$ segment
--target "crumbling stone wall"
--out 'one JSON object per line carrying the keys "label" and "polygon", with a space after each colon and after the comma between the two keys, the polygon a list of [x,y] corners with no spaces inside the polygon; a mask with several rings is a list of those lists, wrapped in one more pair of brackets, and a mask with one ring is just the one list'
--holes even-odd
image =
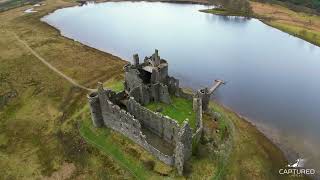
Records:
{"label": "crumbling stone wall", "polygon": [[172,155],[167,155],[161,152],[157,149],[151,145],[149,144],[148,144],[144,147],[147,147],[149,152],[161,161],[168,165],[173,166],[175,161],[174,156]]}
{"label": "crumbling stone wall", "polygon": [[168,66],[166,61],[162,59],[161,62],[161,64],[166,64],[166,66],[164,66],[160,67],[159,71],[159,75],[160,79],[159,77],[160,82],[164,82],[163,83],[165,82],[168,75]]}
{"label": "crumbling stone wall", "polygon": [[160,91],[159,93],[160,87],[159,88],[160,84],[158,83],[154,84],[151,84],[150,87],[151,94],[151,98],[154,98],[150,100],[156,102],[159,102],[160,100],[160,96],[159,98]]}
{"label": "crumbling stone wall", "polygon": [[160,82],[159,97],[160,101],[164,103],[169,104],[171,103],[170,96],[167,85],[165,85],[161,83]]}
{"label": "crumbling stone wall", "polygon": [[128,64],[124,67],[125,71],[125,75],[126,79],[125,84],[125,89],[129,92],[136,87],[141,86],[143,83],[143,81],[139,76],[140,73],[138,69],[134,68],[132,68],[132,66]]}
{"label": "crumbling stone wall", "polygon": [[193,135],[192,129],[187,122],[184,122],[183,126],[180,128],[176,121],[170,118],[154,112],[144,107],[134,100],[134,98],[130,98],[127,103],[127,108],[129,112],[135,116],[135,118],[139,119],[140,123],[154,133],[161,137],[166,141],[173,144],[176,146],[174,154],[174,164],[177,168],[179,174],[182,175],[185,163],[191,156],[192,152],[192,144],[198,144],[201,139],[203,127],[202,116],[202,104],[200,98],[194,98],[194,105],[196,113],[196,131]]}
{"label": "crumbling stone wall", "polygon": [[93,92],[95,93],[92,93],[87,96],[89,103],[90,110],[92,119],[92,122],[95,127],[102,127],[103,125],[103,121],[102,114],[100,106],[99,97],[97,92]]}
{"label": "crumbling stone wall", "polygon": [[177,91],[179,84],[177,79],[168,76],[168,66],[167,62],[163,59],[161,59],[158,53],[158,50],[155,50],[155,53],[151,56],[145,58],[143,63],[139,64],[139,57],[137,54],[133,55],[133,64],[128,64],[124,67],[125,73],[125,91],[129,93],[129,95],[133,97],[140,103],[144,105],[149,103],[150,101],[161,102],[169,104],[170,103],[170,92],[174,92],[172,94],[177,94]]}
{"label": "crumbling stone wall", "polygon": [[148,104],[150,101],[151,96],[150,98],[151,94],[152,95],[148,87],[148,86],[141,84],[143,85],[141,85],[137,87],[136,87],[129,92],[129,96],[132,97],[133,97],[140,103],[144,105]]}
{"label": "crumbling stone wall", "polygon": [[197,129],[201,128],[201,130],[203,126],[202,117],[202,99],[200,98],[194,97],[193,100],[193,109],[195,112],[196,116],[195,121],[196,119],[196,129]]}
{"label": "crumbling stone wall", "polygon": [[[186,121],[181,128],[175,120],[163,115],[159,113],[156,113],[144,107],[132,97],[126,100],[126,110],[121,108],[117,104],[124,101],[123,100],[126,96],[125,92],[116,93],[107,89],[105,90],[99,83],[98,92],[94,92],[88,96],[91,112],[93,124],[97,127],[106,126],[114,130],[119,132],[138,144],[140,145],[158,159],[165,163],[176,167],[180,175],[182,175],[185,163],[191,156],[192,152],[192,143],[200,141],[202,130],[202,112],[201,99],[194,98],[194,106],[197,116],[197,129],[195,134],[192,133],[192,130]],[[168,142],[175,146],[174,154],[165,154],[163,153],[147,142],[147,138],[141,131],[142,126],[149,129],[151,131]]]}
{"label": "crumbling stone wall", "polygon": [[143,84],[139,86],[135,87],[129,92],[129,96],[134,98],[136,100],[141,104],[144,105],[148,104],[153,101],[156,102],[162,102],[168,104],[171,102],[169,91],[167,86],[161,83],[155,83],[157,84],[152,84],[149,86]]}
{"label": "crumbling stone wall", "polygon": [[[99,127],[106,126],[121,133],[135,142],[140,145],[160,160],[169,165],[173,165],[178,168],[178,173],[182,176],[185,163],[191,156],[192,152],[192,144],[199,143],[202,135],[203,124],[202,119],[202,112],[207,107],[209,98],[207,96],[209,93],[207,88],[201,90],[195,95],[183,91],[179,86],[179,80],[172,77],[168,76],[168,63],[158,55],[158,50],[155,50],[155,53],[150,57],[145,58],[143,63],[139,64],[139,57],[136,53],[133,57],[133,64],[129,64],[124,67],[125,73],[125,88],[124,92],[116,93],[108,89],[104,89],[101,82],[98,87],[98,91],[91,94],[88,97],[93,123],[95,127]],[[196,115],[195,134],[186,121],[181,128],[178,124],[177,121],[161,114],[152,111],[142,106],[154,102],[161,102],[169,104],[171,103],[170,95],[174,95],[180,97],[193,101],[193,109]],[[142,127],[147,129],[167,142],[175,146],[174,154],[164,154],[152,145],[148,143],[146,136],[142,132]]]}
{"label": "crumbling stone wall", "polygon": [[[174,155],[167,155],[163,153],[151,145],[147,142],[146,137],[142,132],[140,122],[131,114],[112,102],[109,95],[113,95],[110,97],[114,97],[115,94],[110,92],[110,90],[106,90],[99,88],[99,92],[100,93],[94,92],[88,96],[89,104],[90,106],[93,123],[96,127],[106,126],[124,135],[136,143],[140,145],[154,156],[163,162],[169,165],[174,166]],[[96,126],[97,122],[100,125]],[[99,94],[102,96],[100,98]]]}
{"label": "crumbling stone wall", "polygon": [[159,113],[156,113],[144,107],[133,99],[134,98],[130,98],[127,103],[127,109],[130,114],[134,115],[135,118],[139,119],[140,122],[143,126],[151,131],[168,142],[174,145],[176,141],[178,136],[177,136],[180,129],[180,128],[177,122],[169,117],[163,115]]}
{"label": "crumbling stone wall", "polygon": [[192,139],[193,145],[196,145],[197,146],[201,140],[202,135],[203,131],[203,128],[198,128],[200,129],[197,129],[195,133],[192,135]]}
{"label": "crumbling stone wall", "polygon": [[182,175],[183,173],[185,162],[186,161],[191,157],[192,153],[192,130],[187,122],[184,122],[184,123],[178,134],[178,137],[175,152],[175,165],[177,169],[179,174]]}
{"label": "crumbling stone wall", "polygon": [[211,94],[209,92],[208,88],[205,88],[198,90],[195,95],[197,97],[202,99],[202,107],[203,111],[207,111],[208,109],[208,107],[210,99]]}
{"label": "crumbling stone wall", "polygon": [[189,100],[193,100],[194,95],[189,93],[184,92],[184,90],[180,88],[179,89],[179,96],[181,97]]}
{"label": "crumbling stone wall", "polygon": [[167,82],[169,93],[175,95],[175,96],[179,96],[179,80],[173,77],[169,76],[167,78]]}
{"label": "crumbling stone wall", "polygon": [[202,136],[203,130],[202,110],[202,99],[195,96],[193,99],[193,110],[195,111],[196,117],[195,119],[196,123],[196,131],[192,136],[192,142],[193,150],[196,150],[200,141]]}

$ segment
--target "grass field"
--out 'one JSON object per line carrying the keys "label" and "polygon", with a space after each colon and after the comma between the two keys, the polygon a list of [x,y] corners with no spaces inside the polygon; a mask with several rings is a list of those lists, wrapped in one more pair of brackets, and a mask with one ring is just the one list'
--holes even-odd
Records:
{"label": "grass field", "polygon": [[109,80],[104,83],[104,87],[106,87],[110,89],[111,89],[116,92],[120,92],[124,90],[124,84],[123,84],[124,82],[120,80],[120,81],[115,79],[111,79]]}
{"label": "grass field", "polygon": [[[145,177],[154,179],[161,178],[165,175],[169,177],[176,177],[175,171],[156,160],[139,146],[119,134],[107,129],[97,130],[91,127],[89,111],[86,96],[88,92],[73,86],[42,63],[28,51],[13,37],[12,32],[16,34],[51,64],[65,74],[86,87],[95,88],[99,81],[119,92],[122,88],[123,73],[122,68],[126,62],[115,56],[90,48],[72,40],[60,36],[59,32],[48,25],[40,21],[41,17],[58,8],[75,5],[71,0],[45,0],[45,6],[36,7],[37,13],[26,14],[22,12],[31,6],[25,6],[0,13],[0,158],[0,179],[133,179],[137,176]],[[272,166],[276,167],[285,160],[278,148],[274,145],[252,126],[234,114],[220,106],[216,105],[215,109],[222,114],[226,121],[217,124],[209,118],[205,118],[208,144],[201,146],[199,153],[192,157],[188,176],[193,179],[210,179],[218,173],[220,177],[239,177],[259,178],[266,179],[275,175]],[[220,141],[225,136],[220,134],[230,119],[235,125],[234,147],[229,149],[232,156],[228,156],[227,146],[216,146],[226,141]],[[216,132],[221,127],[220,132]],[[231,157],[229,162],[227,157]]]}
{"label": "grass field", "polygon": [[35,4],[40,2],[43,0],[0,0],[0,12],[4,11],[18,7],[30,4]]}
{"label": "grass field", "polygon": [[168,116],[178,121],[179,124],[182,124],[187,118],[189,123],[189,124],[194,130],[195,128],[195,113],[193,110],[193,102],[190,100],[185,99],[180,97],[172,96],[171,97],[171,104],[167,104],[159,102],[155,103],[156,102],[149,103],[146,107],[151,110],[153,111],[157,111],[158,109],[162,109],[161,113],[164,115]]}
{"label": "grass field", "polygon": [[71,1],[48,0],[45,6],[36,7],[37,13],[26,14],[22,12],[31,6],[25,6],[0,13],[0,125],[0,179],[36,179],[47,178],[62,179],[71,178],[98,179],[109,176],[116,178],[133,177],[130,173],[122,168],[109,157],[85,142],[79,134],[76,121],[70,118],[86,104],[86,92],[69,84],[69,82],[57,75],[26,50],[13,36],[12,32],[16,33],[21,39],[25,41],[38,53],[55,67],[84,86],[95,88],[98,81],[104,82],[112,78],[115,79],[122,78],[122,66],[126,63],[118,58],[109,54],[101,52],[60,36],[59,32],[39,20],[41,17],[58,8],[72,5]]}

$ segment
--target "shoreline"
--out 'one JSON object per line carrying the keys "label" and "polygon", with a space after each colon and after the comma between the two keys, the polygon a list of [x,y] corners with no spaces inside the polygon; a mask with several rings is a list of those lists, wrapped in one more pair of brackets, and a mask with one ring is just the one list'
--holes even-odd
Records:
{"label": "shoreline", "polygon": [[250,119],[233,110],[229,107],[216,100],[213,100],[220,106],[221,106],[227,110],[232,112],[233,113],[237,116],[244,121],[248,123],[254,128],[256,129],[261,133],[270,141],[282,151],[288,161],[293,161],[297,159],[295,158],[291,158],[291,156],[293,156],[297,154],[295,151],[286,147],[279,141],[277,136],[273,136],[269,135],[271,131],[267,130],[273,128],[267,128],[262,124],[257,123]]}
{"label": "shoreline", "polygon": [[95,2],[95,3],[99,3],[114,2],[134,2],[132,3],[137,2],[160,2],[167,3],[184,4],[191,4],[206,5],[210,5],[207,1],[201,0],[196,1],[198,0],[98,0],[96,1]]}
{"label": "shoreline", "polygon": [[[100,50],[81,43],[70,38],[63,36],[60,31],[56,28],[45,22],[41,21],[41,18],[48,15],[53,12],[59,9],[63,8],[72,7],[78,4],[76,3],[71,3],[70,5],[69,1],[66,6],[60,6],[55,9],[51,9],[51,11],[45,15],[40,17],[40,19],[37,19],[43,24],[47,26],[48,28],[53,30],[59,34],[63,39],[63,41],[73,41],[77,43],[79,43],[87,49],[92,49],[90,50],[96,51],[101,54],[116,57],[117,61],[118,59],[124,62],[125,60],[121,58],[118,57],[120,56],[116,56],[110,53],[103,51]],[[275,148],[277,148],[281,150],[276,144],[273,144],[273,143],[268,137],[249,121],[248,121],[240,115],[235,112],[231,110],[231,112],[238,115],[239,119],[240,119],[245,123],[247,123],[251,125],[253,129],[255,129],[260,133],[259,135],[263,136],[275,146]],[[219,103],[219,105],[223,107],[227,110],[229,109]],[[93,83],[90,83],[90,87],[91,85]],[[156,2],[160,2],[162,1],[158,1]],[[108,1],[107,1],[105,2],[110,2]],[[115,2],[117,2],[116,0]],[[153,0],[152,2],[154,2]],[[170,1],[169,3],[171,3]],[[23,7],[25,7],[24,5]]]}
{"label": "shoreline", "polygon": [[287,31],[276,26],[277,25],[272,25],[272,23],[268,20],[259,18],[255,18],[257,19],[266,25],[276,29],[280,31],[288,34],[294,37],[298,38],[307,42],[318,47],[320,47],[320,43],[316,43],[308,40],[307,38],[295,33]]}
{"label": "shoreline", "polygon": [[[317,31],[313,29],[306,28],[306,23],[302,28],[300,22],[297,24],[293,24],[296,23],[295,21],[281,22],[282,20],[281,18],[277,19],[278,18],[271,16],[266,15],[268,14],[259,14],[258,12],[254,12],[250,15],[246,16],[246,14],[229,12],[228,10],[222,10],[218,8],[208,8],[210,9],[205,9],[199,10],[200,12],[221,16],[230,16],[234,17],[251,18],[257,19],[266,25],[273,28],[305,41],[313,45],[320,47],[320,31]],[[290,12],[299,17],[302,16],[311,16],[308,18],[313,18],[312,16],[320,17],[320,16],[316,15],[311,15],[299,12],[295,12]],[[252,6],[255,3],[251,3],[251,8]],[[262,4],[262,6],[266,4],[260,3]],[[269,5],[272,6],[277,6],[275,5]],[[283,8],[287,8],[285,7],[280,7]],[[276,13],[280,13],[278,12],[273,12]],[[308,21],[312,22],[311,20]],[[294,23],[292,24],[289,23]]]}
{"label": "shoreline", "polygon": [[[240,119],[244,122],[250,124],[253,128],[257,130],[275,146],[281,150],[281,151],[284,155],[287,161],[288,160],[292,160],[287,157],[286,153],[287,151],[282,148],[281,149],[281,144],[274,141],[273,138],[269,137],[266,133],[262,132],[265,130],[259,128],[255,123],[244,116],[241,115],[237,112],[226,106],[220,102],[219,102],[215,100],[213,101],[228,111],[232,112],[233,113]],[[128,62],[130,62],[126,60],[117,55],[112,54],[108,52],[98,49],[82,43],[76,40],[63,35],[61,31],[59,29],[52,25],[42,20],[42,18],[51,14],[60,9],[73,7],[79,5],[76,3],[73,5],[67,6],[56,9],[53,10],[39,19],[42,23],[44,23],[49,26],[53,29],[60,34],[61,37],[74,41],[94,50],[99,51],[118,58],[122,60],[123,61]],[[192,0],[188,1],[179,1],[173,0],[175,1],[165,0],[159,0],[151,1],[153,0],[148,0],[144,2],[159,2],[172,3],[189,4],[195,4],[208,5],[204,3],[194,2]],[[111,1],[105,0],[107,1],[102,0],[104,1],[95,2],[98,3],[117,2],[142,2],[140,1],[133,1],[119,0]],[[194,3],[189,3],[192,2]]]}

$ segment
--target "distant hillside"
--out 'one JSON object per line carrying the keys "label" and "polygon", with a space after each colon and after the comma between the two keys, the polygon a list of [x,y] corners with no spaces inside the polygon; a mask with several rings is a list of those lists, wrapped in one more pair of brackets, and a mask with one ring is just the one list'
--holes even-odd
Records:
{"label": "distant hillside", "polygon": [[43,0],[0,0],[0,12],[8,10],[14,8],[24,5],[30,4],[34,4],[39,2]]}
{"label": "distant hillside", "polygon": [[273,3],[283,5],[289,8],[290,9],[297,11],[300,11],[314,13],[320,13],[320,0],[258,0],[256,1],[262,2]]}
{"label": "distant hillside", "polygon": [[293,4],[301,6],[303,6],[313,9],[318,10],[316,11],[320,12],[320,0],[280,0],[280,1],[293,3]]}

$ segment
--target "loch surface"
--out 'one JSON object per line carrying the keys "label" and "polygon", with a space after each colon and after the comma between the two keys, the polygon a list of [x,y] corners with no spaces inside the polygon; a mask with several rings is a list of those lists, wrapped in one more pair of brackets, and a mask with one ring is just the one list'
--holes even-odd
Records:
{"label": "loch surface", "polygon": [[133,53],[139,53],[141,61],[148,55],[152,54],[155,48],[159,49],[160,56],[169,61],[169,73],[180,79],[181,85],[191,87],[195,89],[211,85],[214,79],[221,79],[227,82],[224,86],[220,87],[215,95],[215,99],[256,124],[264,133],[285,150],[294,153],[286,153],[293,159],[299,156],[306,159],[309,166],[319,169],[320,157],[320,48],[302,40],[270,27],[255,19],[247,19],[236,17],[226,17],[203,13],[197,11],[208,7],[201,5],[175,4],[155,2],[107,2],[109,3],[91,4],[80,7],[71,7],[58,10],[41,19],[60,30],[62,35],[103,51],[119,56],[131,62]]}

